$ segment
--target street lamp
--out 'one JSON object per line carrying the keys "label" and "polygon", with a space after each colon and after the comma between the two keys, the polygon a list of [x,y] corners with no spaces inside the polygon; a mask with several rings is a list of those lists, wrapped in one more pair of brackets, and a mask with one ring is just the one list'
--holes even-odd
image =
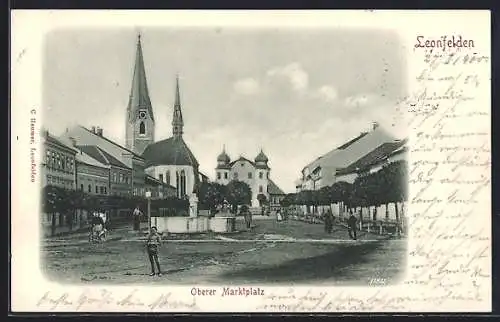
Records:
{"label": "street lamp", "polygon": [[148,232],[151,233],[151,191],[147,190],[149,191],[146,191],[145,195],[147,199],[147,207],[148,225]]}

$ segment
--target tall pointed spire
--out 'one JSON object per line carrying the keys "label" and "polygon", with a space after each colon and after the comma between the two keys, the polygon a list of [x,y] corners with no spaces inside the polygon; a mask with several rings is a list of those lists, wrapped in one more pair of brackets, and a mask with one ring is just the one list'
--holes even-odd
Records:
{"label": "tall pointed spire", "polygon": [[174,138],[178,138],[182,137],[183,131],[183,124],[184,126],[182,115],[180,99],[179,78],[178,74],[177,76],[176,74],[176,91],[175,96],[174,109],[172,121],[173,133]]}
{"label": "tall pointed spire", "polygon": [[136,53],[134,71],[133,76],[130,95],[127,109],[128,113],[129,121],[133,121],[137,114],[137,110],[143,109],[147,110],[154,123],[154,117],[150,99],[149,94],[147,83],[142,50],[141,37],[139,32],[137,38]]}

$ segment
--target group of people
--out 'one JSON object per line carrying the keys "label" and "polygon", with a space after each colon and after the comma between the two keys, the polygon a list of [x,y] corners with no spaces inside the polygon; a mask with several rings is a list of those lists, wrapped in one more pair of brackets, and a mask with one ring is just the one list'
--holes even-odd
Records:
{"label": "group of people", "polygon": [[106,220],[107,218],[105,213],[95,211],[92,215],[91,219],[90,220],[90,240],[91,242],[96,241],[102,241],[105,237],[107,232],[106,225]]}
{"label": "group of people", "polygon": [[[347,228],[350,239],[357,240],[357,219],[351,209],[349,216],[347,220]],[[336,218],[333,214],[331,210],[330,209],[323,215],[324,227],[325,231],[327,234],[331,234],[333,230],[333,226],[336,222]]]}

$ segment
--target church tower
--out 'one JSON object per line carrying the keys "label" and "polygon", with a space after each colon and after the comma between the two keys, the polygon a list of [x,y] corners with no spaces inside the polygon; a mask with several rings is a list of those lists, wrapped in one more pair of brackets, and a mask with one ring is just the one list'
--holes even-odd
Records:
{"label": "church tower", "polygon": [[141,36],[138,35],[134,70],[131,88],[127,110],[126,129],[126,147],[138,154],[142,154],[148,145],[154,142],[155,123],[151,101],[149,95],[143,58],[141,40]]}
{"label": "church tower", "polygon": [[175,96],[174,109],[172,121],[172,125],[173,135],[174,139],[177,139],[182,138],[183,130],[183,126],[184,126],[181,108],[180,98],[179,79],[177,74],[176,79],[176,91]]}

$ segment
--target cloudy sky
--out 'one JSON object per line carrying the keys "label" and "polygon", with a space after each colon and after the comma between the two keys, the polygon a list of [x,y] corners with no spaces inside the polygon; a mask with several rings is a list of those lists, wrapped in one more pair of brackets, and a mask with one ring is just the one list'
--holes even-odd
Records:
{"label": "cloudy sky", "polygon": [[[401,137],[404,131],[397,119],[395,101],[406,94],[405,58],[396,34],[385,31],[332,29],[251,29],[155,29],[141,28],[141,38],[149,89],[156,121],[156,140],[170,137],[176,73],[180,76],[181,100],[185,125],[185,139],[200,163],[201,170],[213,179],[216,159],[224,144],[229,155],[234,159],[241,155],[253,159],[262,148],[270,159],[271,177],[285,192],[291,192],[303,166],[312,160],[360,133],[369,129],[372,121],[377,121],[388,130]],[[137,37],[137,28],[128,30],[69,30],[52,32],[46,39],[44,72],[44,126],[57,135],[73,124],[102,126],[104,135],[124,145],[125,136],[125,116],[131,82]]]}

